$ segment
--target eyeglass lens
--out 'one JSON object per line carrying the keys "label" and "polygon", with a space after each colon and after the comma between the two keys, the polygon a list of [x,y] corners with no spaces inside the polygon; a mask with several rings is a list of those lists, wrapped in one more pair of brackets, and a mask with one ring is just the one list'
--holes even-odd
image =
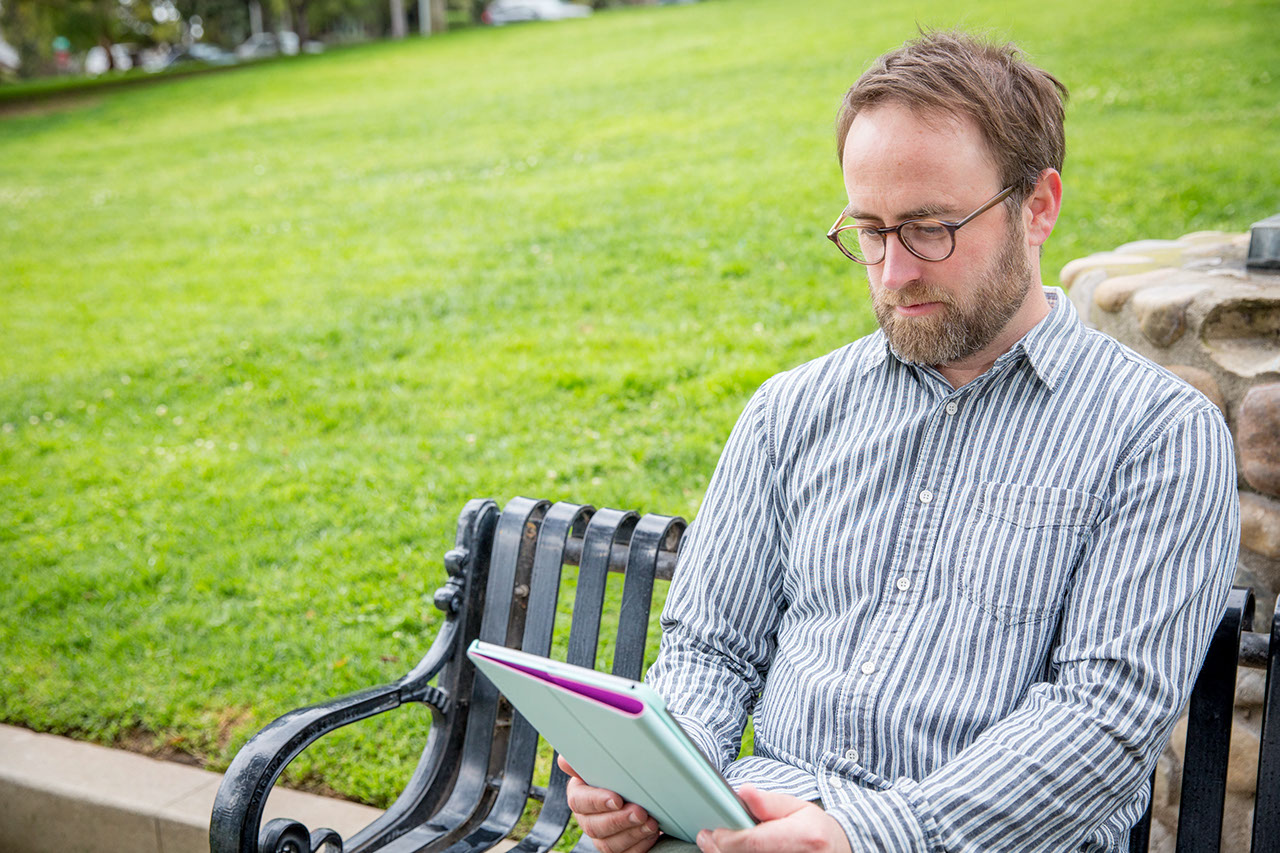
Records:
{"label": "eyeglass lens", "polygon": [[[927,260],[942,260],[952,252],[954,239],[951,231],[940,223],[928,220],[917,220],[903,223],[897,233],[907,248],[915,254]],[[874,264],[884,259],[887,235],[881,233],[873,227],[854,226],[840,231],[837,235],[843,247],[865,263]]]}

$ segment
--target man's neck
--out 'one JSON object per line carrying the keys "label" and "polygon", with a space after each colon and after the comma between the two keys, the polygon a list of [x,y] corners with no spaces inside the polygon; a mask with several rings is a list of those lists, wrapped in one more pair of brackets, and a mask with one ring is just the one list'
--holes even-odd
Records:
{"label": "man's neck", "polygon": [[967,358],[935,366],[953,388],[958,389],[984,374],[1000,356],[1007,352],[1033,328],[1049,314],[1050,306],[1042,286],[1037,282],[1030,289],[1022,305],[995,339],[987,346]]}

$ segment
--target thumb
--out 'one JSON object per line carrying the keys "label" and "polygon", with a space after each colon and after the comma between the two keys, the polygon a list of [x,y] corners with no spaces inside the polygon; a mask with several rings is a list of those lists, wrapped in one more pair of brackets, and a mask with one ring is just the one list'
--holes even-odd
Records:
{"label": "thumb", "polygon": [[557,755],[557,762],[561,770],[572,777],[581,778],[562,755]]}
{"label": "thumb", "polygon": [[787,795],[763,790],[749,784],[738,790],[738,795],[751,813],[756,819],[763,822],[783,818],[809,805],[807,801]]}

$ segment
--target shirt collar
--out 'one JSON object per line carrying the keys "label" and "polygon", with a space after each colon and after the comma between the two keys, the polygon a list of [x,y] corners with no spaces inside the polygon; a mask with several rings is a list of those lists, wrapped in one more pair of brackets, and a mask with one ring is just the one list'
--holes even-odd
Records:
{"label": "shirt collar", "polygon": [[[1024,355],[1037,376],[1051,391],[1055,389],[1081,334],[1082,326],[1075,309],[1060,287],[1045,287],[1044,291],[1050,307],[1049,313],[1008,351],[998,358],[992,367],[997,367]],[[905,364],[893,354],[882,331],[877,329],[859,364],[859,374],[864,375],[890,359],[900,364]]]}
{"label": "shirt collar", "polygon": [[1006,353],[996,361],[996,365],[1023,352],[1036,374],[1051,391],[1055,390],[1063,373],[1068,367],[1069,360],[1077,347],[1082,325],[1074,307],[1060,287],[1045,287],[1044,292],[1050,307],[1049,313]]}

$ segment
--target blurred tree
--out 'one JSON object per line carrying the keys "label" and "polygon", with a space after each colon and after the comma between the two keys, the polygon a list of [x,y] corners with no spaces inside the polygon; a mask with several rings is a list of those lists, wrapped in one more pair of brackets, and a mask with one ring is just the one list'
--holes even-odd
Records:
{"label": "blurred tree", "polygon": [[61,36],[69,40],[72,51],[78,53],[99,45],[105,48],[113,44],[127,43],[143,46],[178,40],[181,15],[172,0],[30,0],[6,0],[0,15],[0,22],[22,59],[22,74],[27,75],[49,72],[53,37]]}
{"label": "blurred tree", "polygon": [[54,68],[52,62],[52,40],[58,33],[55,17],[46,5],[19,0],[6,0],[0,10],[0,28],[5,32],[7,41],[18,51],[20,60],[19,77],[31,77],[53,72]]}
{"label": "blurred tree", "polygon": [[311,31],[309,17],[309,8],[312,0],[286,0],[291,15],[293,28],[301,42],[305,42],[311,38]]}
{"label": "blurred tree", "polygon": [[233,48],[251,34],[252,7],[261,15],[263,29],[293,28],[303,42],[320,36],[340,41],[386,36],[401,37],[408,32],[410,9],[420,31],[438,33],[447,29],[449,13],[462,13],[474,23],[480,22],[486,0],[0,0],[0,29],[21,58],[20,77],[54,73],[52,40],[61,34],[71,42],[72,53],[82,53],[90,47],[126,43],[142,47],[194,39]]}
{"label": "blurred tree", "polygon": [[395,39],[403,39],[407,33],[407,22],[403,0],[389,0],[391,21],[391,37]]}
{"label": "blurred tree", "polygon": [[250,29],[248,4],[243,0],[173,0],[184,21],[191,22],[193,18],[199,18],[201,33],[200,40],[230,48],[240,43],[249,35]]}
{"label": "blurred tree", "polygon": [[[390,21],[388,5],[384,0],[307,0],[307,28],[313,38],[320,35],[341,41],[383,36],[386,32]],[[296,14],[294,24],[298,26]]]}

